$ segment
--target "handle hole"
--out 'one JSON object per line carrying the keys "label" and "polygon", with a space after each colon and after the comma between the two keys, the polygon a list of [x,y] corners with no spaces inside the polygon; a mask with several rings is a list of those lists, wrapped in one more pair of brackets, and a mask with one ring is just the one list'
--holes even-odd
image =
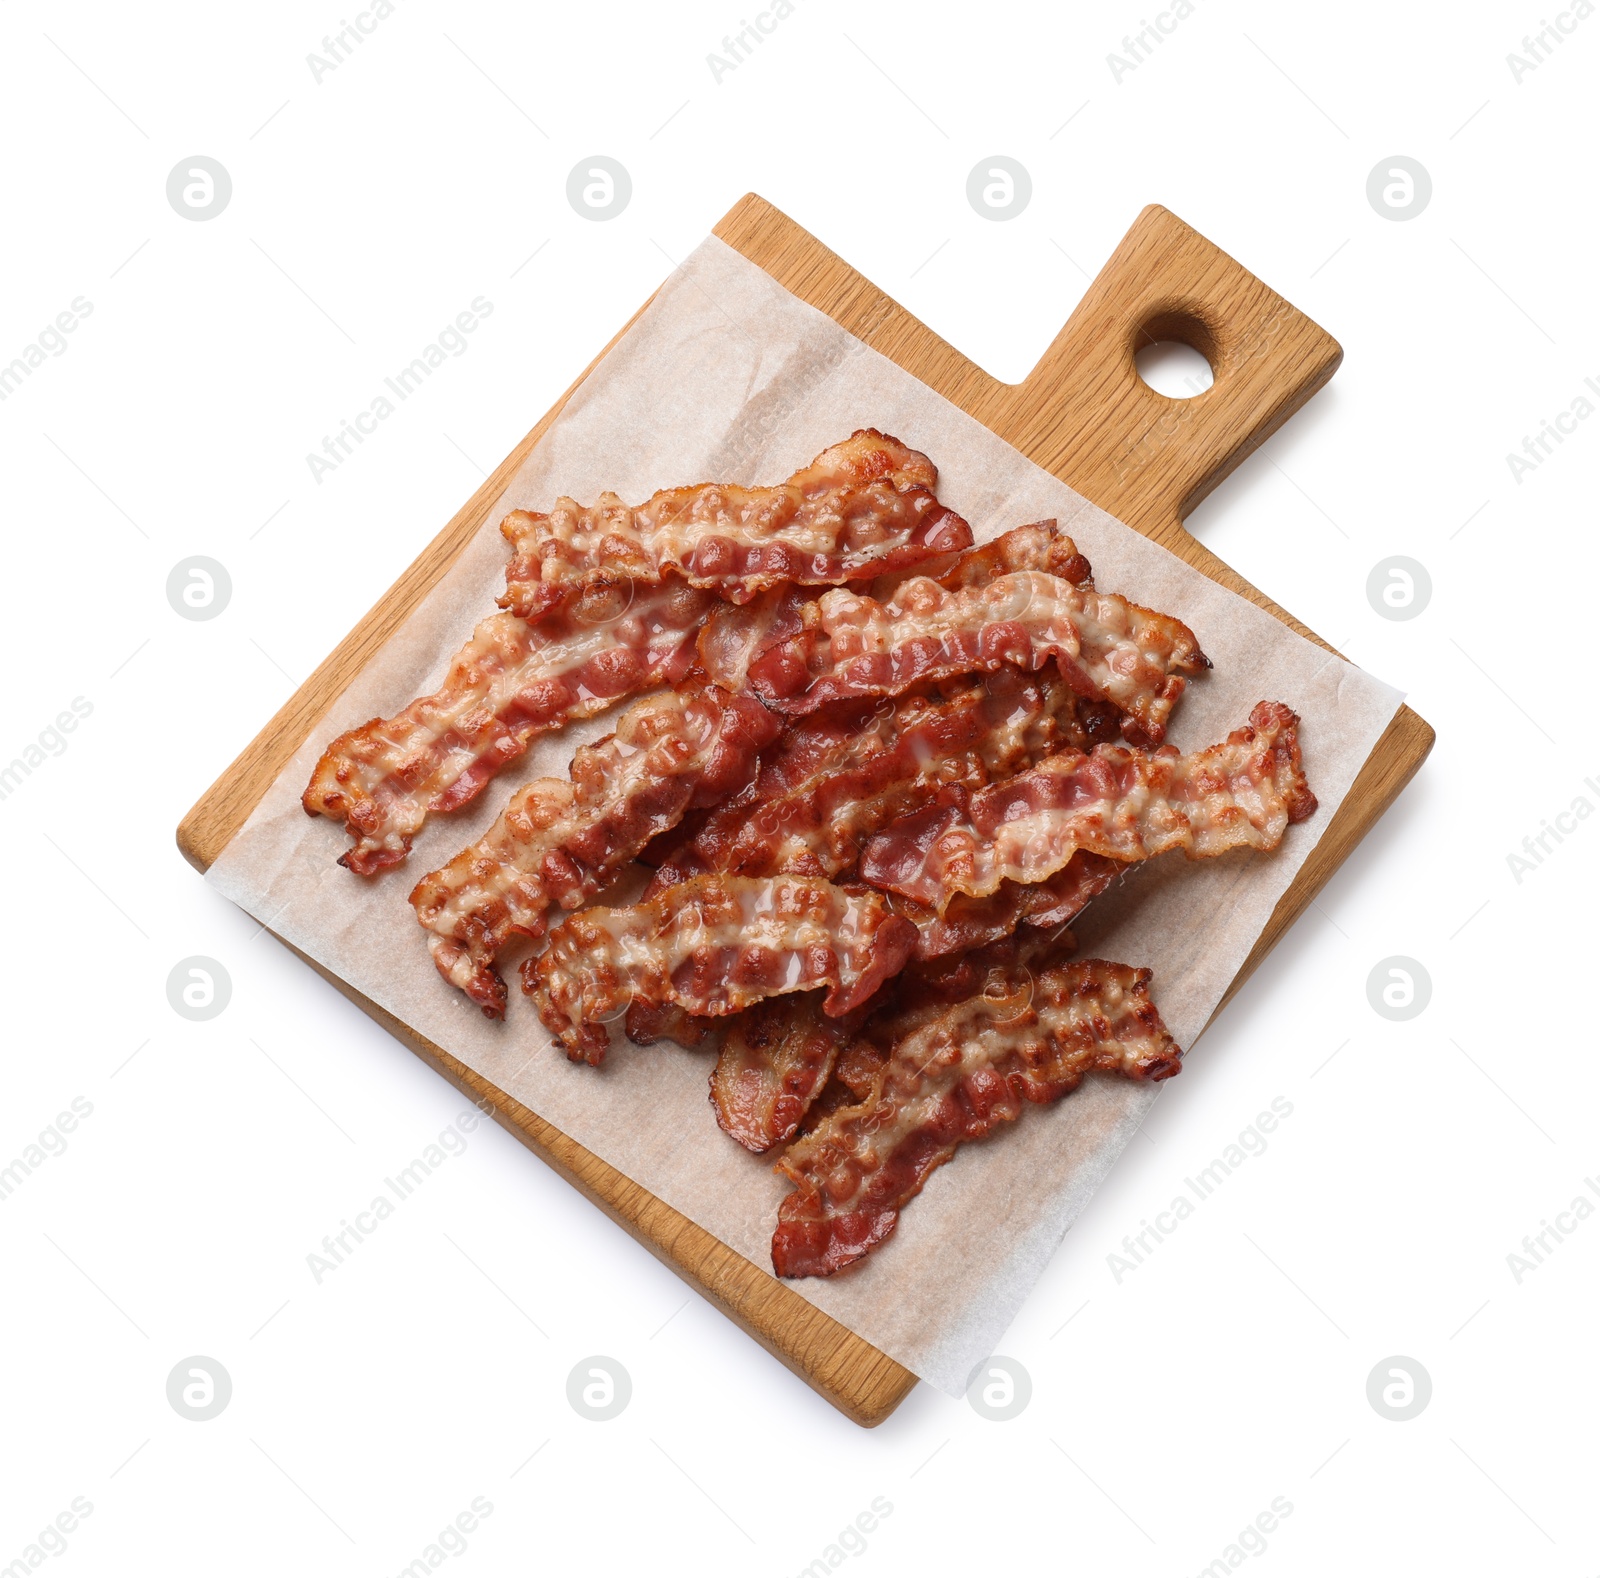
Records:
{"label": "handle hole", "polygon": [[1211,365],[1197,349],[1183,342],[1169,339],[1145,343],[1136,353],[1135,364],[1142,381],[1154,391],[1170,398],[1190,399],[1212,387],[1214,377]]}
{"label": "handle hole", "polygon": [[1169,398],[1190,399],[1208,390],[1214,382],[1214,366],[1217,353],[1216,339],[1207,324],[1188,312],[1164,312],[1146,322],[1135,336],[1135,366],[1143,382],[1154,391]]}

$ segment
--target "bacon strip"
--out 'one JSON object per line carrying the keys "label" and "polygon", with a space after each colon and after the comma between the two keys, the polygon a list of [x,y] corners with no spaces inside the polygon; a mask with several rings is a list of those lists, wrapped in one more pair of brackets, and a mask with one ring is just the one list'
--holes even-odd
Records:
{"label": "bacon strip", "polygon": [[777,1167],[796,1187],[782,1204],[771,1247],[774,1270],[782,1277],[830,1275],[859,1261],[894,1231],[901,1209],[964,1141],[984,1138],[1021,1114],[1024,1102],[1049,1103],[1074,1090],[1088,1072],[1108,1072],[1151,1082],[1177,1074],[1181,1057],[1148,994],[1150,971],[1092,959],[991,982],[984,993],[940,1012],[898,1041],[863,1102],[834,1112],[789,1149]]}
{"label": "bacon strip", "polygon": [[992,894],[977,898],[958,893],[947,900],[942,914],[919,905],[897,903],[893,906],[919,929],[913,958],[922,963],[951,957],[1010,937],[1022,924],[1041,931],[1066,926],[1128,869],[1125,864],[1082,849],[1075,851],[1063,867],[1041,882],[1028,885],[1007,880]]}
{"label": "bacon strip", "polygon": [[730,1019],[710,1082],[709,1097],[720,1127],[739,1144],[758,1154],[790,1138],[832,1074],[836,1058],[850,1040],[848,1024],[823,1012],[821,992],[806,993],[769,999]]}
{"label": "bacon strip", "polygon": [[748,790],[688,831],[678,844],[653,852],[659,869],[647,895],[695,875],[715,871],[756,877],[784,872],[835,878],[853,867],[867,838],[956,785],[971,790],[1013,774],[1068,744],[1082,747],[1116,729],[1114,713],[1082,700],[1057,674],[1027,675],[1008,667],[942,701],[918,696],[895,703],[888,698],[798,720],[763,754],[760,773]]}
{"label": "bacon strip", "polygon": [[624,1014],[632,1002],[674,1003],[694,1014],[723,1016],[771,996],[825,986],[824,1012],[839,1017],[867,1000],[883,980],[903,967],[915,942],[915,927],[891,912],[881,894],[848,891],[821,880],[787,876],[764,880],[711,875],[680,884],[632,908],[585,910],[551,930],[546,952],[522,964],[523,990],[536,998],[542,1023],[567,1047],[569,1058],[598,1064],[608,1045],[607,1025]]}
{"label": "bacon strip", "polygon": [[1079,552],[1072,538],[1062,535],[1054,518],[1012,529],[982,545],[962,551],[947,568],[931,567],[926,573],[942,587],[951,591],[984,586],[1003,575],[1026,570],[1050,574],[1076,585],[1090,582],[1092,573],[1089,561]]}
{"label": "bacon strip", "polygon": [[746,603],[719,602],[710,613],[696,642],[700,667],[710,681],[734,692],[747,687],[750,663],[769,646],[797,634],[801,628],[803,607],[820,596],[820,589],[785,584],[762,591]]}
{"label": "bacon strip", "polygon": [[759,488],[709,483],[661,491],[635,509],[610,492],[588,509],[563,496],[548,515],[515,510],[500,526],[514,550],[501,606],[527,616],[562,603],[593,580],[625,577],[653,583],[668,569],[737,603],[785,582],[814,586],[863,579],[917,563],[972,543],[970,527],[933,495],[938,472],[926,456],[871,428],[827,449],[781,485]]}
{"label": "bacon strip", "polygon": [[515,935],[541,937],[550,905],[573,909],[591,899],[651,838],[670,828],[693,806],[714,804],[752,779],[760,748],[776,736],[780,724],[758,701],[710,688],[652,697],[627,709],[612,736],[573,755],[569,779],[541,778],[517,791],[496,823],[477,842],[420,881],[410,897],[441,975],[467,993],[491,1019],[504,1016],[506,989],[493,961]]}
{"label": "bacon strip", "polygon": [[[825,704],[859,697],[901,694],[911,686],[962,673],[999,668],[1005,661],[1033,671],[1053,657],[1064,676],[1086,697],[1116,705],[1125,737],[1153,744],[1163,739],[1167,720],[1185,685],[1184,675],[1209,666],[1191,631],[1177,620],[1040,570],[1017,570],[979,585],[964,584],[950,591],[928,577],[912,577],[885,603],[838,588],[800,609],[801,631],[768,645],[749,666],[750,683],[778,710],[803,715]],[[981,574],[981,558],[956,574]]]}
{"label": "bacon strip", "polygon": [[531,623],[509,613],[482,621],[453,661],[441,689],[414,701],[393,718],[373,720],[334,739],[320,759],[301,801],[307,812],[343,821],[356,842],[339,863],[364,876],[403,861],[430,813],[455,810],[470,802],[500,770],[523,754],[532,738],[603,710],[624,695],[682,679],[695,660],[694,641],[715,597],[670,578],[651,588],[593,586],[570,607]]}
{"label": "bacon strip", "polygon": [[625,1032],[629,1040],[640,1046],[651,1045],[662,1040],[670,1040],[685,1048],[698,1048],[710,1037],[720,1047],[725,1029],[739,1021],[742,1015],[737,1014],[718,1019],[695,1016],[673,1002],[654,1003],[635,1000],[625,1014]]}
{"label": "bacon strip", "polygon": [[1208,858],[1242,845],[1266,851],[1277,846],[1288,824],[1308,819],[1318,804],[1304,776],[1297,733],[1298,717],[1281,703],[1261,702],[1251,713],[1250,726],[1231,733],[1224,743],[1184,757],[1168,746],[1151,753],[1117,745],[1099,745],[1090,753],[1063,751],[1032,770],[972,794],[964,808],[947,803],[905,819],[868,842],[859,867],[863,880],[943,911],[954,893],[980,897],[996,893],[1003,882],[1039,883],[1061,870],[1079,849],[1128,863],[1181,847],[1191,859]]}

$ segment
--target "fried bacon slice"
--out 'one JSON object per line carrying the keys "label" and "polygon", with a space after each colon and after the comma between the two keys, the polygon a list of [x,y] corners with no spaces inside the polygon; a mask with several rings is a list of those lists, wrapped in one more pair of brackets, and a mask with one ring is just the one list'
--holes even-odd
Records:
{"label": "fried bacon slice", "polygon": [[825,1014],[820,991],[768,999],[733,1017],[727,1024],[710,1082],[709,1098],[721,1129],[751,1152],[762,1153],[790,1138],[833,1072],[835,1060],[851,1040],[849,1022]]}
{"label": "fried bacon slice", "polygon": [[[720,603],[712,612],[697,645],[702,669],[710,680],[734,691],[745,689],[750,664],[766,649],[800,634],[803,624],[803,609],[822,595],[823,588],[787,585],[766,590],[745,604]],[[1076,583],[1090,580],[1091,566],[1052,519],[1012,529],[987,543],[929,563],[925,573],[948,591],[983,586],[1002,575],[1025,570],[1042,571]]]}
{"label": "fried bacon slice", "polygon": [[926,456],[871,428],[833,446],[780,485],[757,488],[709,483],[660,491],[636,508],[607,492],[589,509],[563,496],[548,515],[515,510],[500,527],[514,549],[501,606],[526,617],[562,603],[593,580],[626,577],[649,584],[673,569],[690,582],[738,603],[779,584],[826,585],[873,577],[970,545],[968,524],[935,497],[937,470]]}
{"label": "fried bacon slice", "polygon": [[951,591],[984,586],[1001,576],[1022,571],[1047,573],[1076,585],[1091,582],[1092,567],[1071,538],[1061,534],[1054,518],[1012,529],[982,545],[961,551],[947,567],[931,567],[926,573],[942,587]]}
{"label": "fried bacon slice", "polygon": [[914,926],[891,911],[881,894],[843,889],[820,879],[786,876],[766,880],[710,875],[671,887],[649,902],[626,908],[584,910],[551,930],[546,951],[522,965],[523,990],[536,998],[542,1023],[566,1046],[569,1058],[598,1064],[608,1045],[607,1024],[624,1016],[631,1003],[674,1003],[695,1015],[724,1016],[771,996],[826,986],[824,1012],[837,1017],[866,1001],[883,981],[903,967],[917,938]]}
{"label": "fried bacon slice", "polygon": [[946,699],[923,697],[855,704],[794,721],[762,756],[761,770],[749,789],[654,854],[658,870],[649,894],[707,871],[759,877],[784,872],[835,878],[853,867],[867,838],[955,785],[973,790],[1022,770],[1067,745],[1087,748],[1093,739],[1115,735],[1114,711],[1084,700],[1055,672],[1029,675],[1008,666]]}
{"label": "fried bacon slice", "polygon": [[[909,578],[886,603],[839,588],[800,608],[800,631],[768,643],[748,666],[751,685],[774,707],[791,714],[806,714],[827,703],[868,696],[899,695],[914,685],[958,674],[999,668],[1006,661],[1034,671],[1051,659],[1082,696],[1112,703],[1121,713],[1123,736],[1142,743],[1158,744],[1189,674],[1209,666],[1192,633],[1179,621],[1044,571],[1023,569],[950,590],[924,575]],[[983,574],[981,557],[954,574]]]}
{"label": "fried bacon slice", "polygon": [[1265,851],[1277,846],[1288,824],[1306,820],[1318,805],[1303,773],[1295,713],[1281,703],[1260,702],[1251,713],[1249,725],[1206,750],[1182,757],[1170,746],[1150,752],[1119,745],[1100,745],[1088,754],[1067,750],[1002,783],[975,792],[964,805],[942,804],[903,820],[868,842],[859,865],[862,880],[943,912],[956,893],[981,898],[999,891],[1003,882],[1038,884],[1062,869],[1080,849],[1127,863],[1180,847],[1192,859],[1211,857],[1242,845]]}
{"label": "fried bacon slice", "polygon": [[977,898],[958,893],[949,897],[942,911],[893,898],[892,906],[919,929],[913,959],[924,963],[968,953],[1013,935],[1022,925],[1041,932],[1066,926],[1128,869],[1126,864],[1083,849],[1075,851],[1061,869],[1038,883],[1002,882],[994,893]]}
{"label": "fried bacon slice", "polygon": [[715,597],[671,577],[651,587],[593,585],[571,606],[533,622],[505,613],[481,622],[455,658],[439,691],[415,700],[394,718],[373,720],[336,738],[325,751],[301,800],[307,812],[343,821],[356,842],[339,863],[364,876],[403,861],[430,813],[455,810],[471,801],[497,772],[521,755],[534,737],[598,712],[630,693],[681,680],[695,662],[695,640]]}
{"label": "fried bacon slice", "polygon": [[654,1003],[635,1000],[625,1014],[625,1032],[629,1040],[643,1047],[664,1040],[670,1040],[685,1048],[698,1048],[711,1038],[719,1047],[724,1031],[740,1019],[742,1014],[716,1018],[695,1016],[673,1002]]}
{"label": "fried bacon slice", "polygon": [[771,1247],[774,1270],[784,1278],[830,1275],[861,1260],[894,1231],[901,1209],[964,1141],[982,1139],[1020,1115],[1024,1102],[1048,1103],[1068,1094],[1091,1072],[1107,1072],[1149,1082],[1177,1074],[1181,1056],[1149,996],[1150,971],[1098,959],[992,977],[982,993],[931,1016],[896,1042],[862,1102],[836,1110],[787,1151],[777,1167],[796,1188],[782,1204]]}
{"label": "fried bacon slice", "polygon": [[796,635],[801,629],[803,608],[822,594],[820,589],[786,584],[764,590],[744,604],[721,601],[711,610],[696,642],[700,669],[710,681],[735,692],[747,688],[750,663],[767,647]]}
{"label": "fried bacon slice", "polygon": [[611,737],[575,752],[568,779],[540,778],[517,791],[498,820],[477,842],[420,881],[410,897],[441,975],[467,993],[491,1019],[504,1016],[506,989],[493,961],[514,935],[541,937],[550,905],[573,909],[588,901],[653,837],[670,828],[694,806],[715,804],[753,778],[760,749],[778,735],[779,721],[751,696],[735,697],[712,687],[651,697],[626,710]]}

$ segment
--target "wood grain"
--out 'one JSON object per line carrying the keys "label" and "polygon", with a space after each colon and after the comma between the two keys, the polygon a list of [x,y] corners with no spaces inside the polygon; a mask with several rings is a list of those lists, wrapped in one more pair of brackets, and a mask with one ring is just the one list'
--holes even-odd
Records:
{"label": "wood grain", "polygon": [[[1068,485],[1312,640],[1319,639],[1194,539],[1181,523],[1192,507],[1331,377],[1343,354],[1328,334],[1182,221],[1156,205],[1145,209],[1036,367],[1019,385],[1003,384],[969,361],[778,210],[751,193],[718,224],[715,233],[788,288],[975,417]],[[578,1144],[309,958],[337,988],[451,1081],[849,1418],[870,1427],[886,1418],[917,1382],[914,1375]],[[218,857],[322,715],[460,555],[526,456],[559,414],[576,382],[182,820],[177,834],[181,852],[202,872]],[[1433,730],[1410,709],[1400,709],[1224,997],[1233,995],[1409,780],[1432,746]],[[1179,339],[1205,354],[1216,375],[1211,389],[1189,401],[1169,399],[1145,386],[1134,368],[1134,351],[1154,339]]]}

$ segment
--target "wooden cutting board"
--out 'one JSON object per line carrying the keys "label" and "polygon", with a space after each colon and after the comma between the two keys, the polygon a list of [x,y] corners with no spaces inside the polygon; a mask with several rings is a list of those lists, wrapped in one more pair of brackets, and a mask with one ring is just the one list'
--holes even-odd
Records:
{"label": "wooden cutting board", "polygon": [[[1018,385],[1001,383],[961,355],[782,213],[752,193],[727,213],[714,232],[791,291],[930,386],[1078,492],[1312,640],[1319,639],[1195,540],[1181,523],[1192,507],[1330,378],[1343,354],[1332,337],[1183,222],[1159,206],[1146,207],[1034,370]],[[916,1376],[601,1160],[309,958],[342,992],[480,1105],[810,1385],[862,1426],[880,1424],[915,1386]],[[190,811],[176,832],[181,851],[202,873],[218,857],[334,700],[451,566],[578,385],[574,384]],[[1415,773],[1434,741],[1431,726],[1402,706],[1222,1000],[1232,996]],[[1213,387],[1189,401],[1154,393],[1136,374],[1134,352],[1155,340],[1182,340],[1205,355],[1215,371]]]}

